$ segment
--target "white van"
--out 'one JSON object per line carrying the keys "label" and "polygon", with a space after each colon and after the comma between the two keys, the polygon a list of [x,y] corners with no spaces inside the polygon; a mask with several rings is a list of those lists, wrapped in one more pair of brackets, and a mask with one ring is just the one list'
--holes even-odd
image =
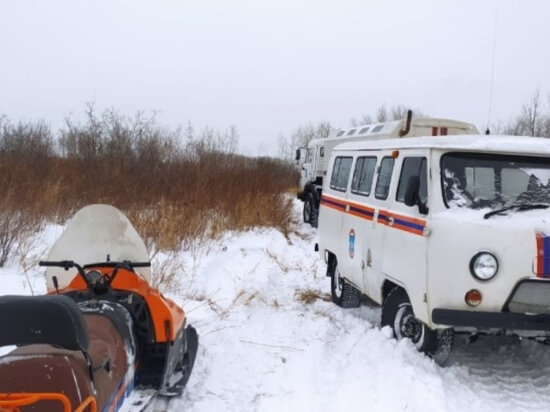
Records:
{"label": "white van", "polygon": [[436,136],[442,135],[475,134],[479,133],[474,125],[459,121],[448,119],[414,117],[409,109],[406,118],[398,120],[361,126],[345,129],[336,130],[326,138],[313,140],[309,143],[307,148],[302,148],[297,151],[296,159],[301,168],[300,187],[297,197],[304,202],[303,211],[303,220],[317,228],[319,204],[322,193],[323,183],[327,174],[330,156],[334,147],[345,142],[354,142],[358,141],[416,137],[429,135]]}
{"label": "white van", "polygon": [[382,325],[389,325],[397,338],[409,337],[421,351],[444,358],[449,352],[454,332],[510,333],[545,339],[550,333],[550,140],[539,137],[479,136],[442,136],[344,143],[333,150],[321,201],[319,221],[320,252],[328,264],[327,275],[331,277],[332,301],[343,307],[359,306],[362,293],[382,306]]}

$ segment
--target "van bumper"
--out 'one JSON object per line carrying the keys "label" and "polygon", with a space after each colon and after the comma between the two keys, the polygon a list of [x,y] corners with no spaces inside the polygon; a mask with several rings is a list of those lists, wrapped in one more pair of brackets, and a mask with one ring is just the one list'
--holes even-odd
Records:
{"label": "van bumper", "polygon": [[432,310],[432,321],[437,324],[458,327],[470,327],[478,329],[497,329],[520,330],[545,331],[550,331],[550,314],[522,314],[506,312],[480,312],[446,309],[437,308]]}

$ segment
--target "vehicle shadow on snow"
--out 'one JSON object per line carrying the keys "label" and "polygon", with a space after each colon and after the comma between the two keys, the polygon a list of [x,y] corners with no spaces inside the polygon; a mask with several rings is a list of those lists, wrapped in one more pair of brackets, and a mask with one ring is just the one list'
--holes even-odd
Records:
{"label": "vehicle shadow on snow", "polygon": [[[537,382],[532,378],[541,378],[540,384],[545,387],[550,387],[550,382],[548,378],[550,371],[550,344],[546,344],[530,339],[513,336],[502,336],[480,335],[472,339],[466,334],[456,334],[451,355],[443,368],[454,367],[467,367],[471,374],[483,376],[498,372],[500,376],[506,376],[508,371],[519,379],[523,376],[529,379],[530,384],[537,386]],[[381,307],[369,298],[363,295],[360,308],[353,311],[354,316],[368,321],[375,327],[380,328]]]}
{"label": "vehicle shadow on snow", "polygon": [[[550,383],[547,377],[550,372],[550,346],[531,339],[523,339],[513,336],[481,336],[471,344],[467,335],[456,335],[452,353],[446,366],[467,366],[471,375],[484,376],[497,372],[502,376],[512,373],[517,378],[524,376],[530,379],[547,375],[541,384],[547,387]],[[537,386],[536,381],[530,381],[533,385]]]}
{"label": "vehicle shadow on snow", "polygon": [[[448,361],[441,369],[446,369],[456,367],[462,367],[467,368],[469,375],[481,378],[497,374],[502,382],[509,378],[515,383],[522,380],[535,387],[550,388],[550,344],[546,344],[530,339],[513,336],[501,336],[481,335],[471,340],[469,335],[463,334],[456,334],[451,354]],[[381,307],[367,297],[363,296],[360,308],[353,310],[353,316],[366,320],[375,327],[380,328]],[[550,402],[550,390],[548,396]]]}
{"label": "vehicle shadow on snow", "polygon": [[522,339],[511,336],[481,336],[473,343],[468,343],[468,338],[463,335],[456,335],[453,350],[446,366],[439,370],[447,391],[465,395],[454,397],[459,410],[468,405],[460,405],[461,399],[468,398],[468,393],[478,402],[484,402],[486,407],[502,410],[547,410],[550,403],[550,346],[541,343],[530,339]]}

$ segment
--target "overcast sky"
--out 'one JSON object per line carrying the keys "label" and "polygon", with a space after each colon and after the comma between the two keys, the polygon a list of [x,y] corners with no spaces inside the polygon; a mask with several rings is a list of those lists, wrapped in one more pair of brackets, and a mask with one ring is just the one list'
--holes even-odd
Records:
{"label": "overcast sky", "polygon": [[550,1],[544,0],[310,0],[246,0],[114,1],[1,0],[0,7],[0,112],[13,120],[45,119],[55,130],[63,125],[63,119],[70,113],[79,118],[86,102],[94,101],[99,109],[114,107],[129,115],[137,110],[158,111],[160,122],[174,127],[191,121],[198,130],[206,126],[223,129],[235,124],[240,133],[239,149],[247,154],[276,154],[278,134],[290,134],[298,125],[328,121],[335,127],[348,127],[350,118],[373,112],[382,104],[404,104],[434,116],[468,120],[484,130],[488,118],[495,19],[497,14],[494,100],[491,121],[509,119],[538,87],[545,94],[550,92]]}

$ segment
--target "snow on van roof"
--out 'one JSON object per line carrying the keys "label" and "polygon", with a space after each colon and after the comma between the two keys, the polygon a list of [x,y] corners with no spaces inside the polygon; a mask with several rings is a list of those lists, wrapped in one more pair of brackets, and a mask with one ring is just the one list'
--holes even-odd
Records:
{"label": "snow on van roof", "polygon": [[452,136],[446,136],[403,138],[380,140],[368,140],[343,143],[336,146],[334,151],[353,151],[387,149],[394,150],[413,148],[419,148],[451,150],[500,152],[532,154],[550,154],[550,139],[545,138],[522,136],[488,135],[454,135]]}

